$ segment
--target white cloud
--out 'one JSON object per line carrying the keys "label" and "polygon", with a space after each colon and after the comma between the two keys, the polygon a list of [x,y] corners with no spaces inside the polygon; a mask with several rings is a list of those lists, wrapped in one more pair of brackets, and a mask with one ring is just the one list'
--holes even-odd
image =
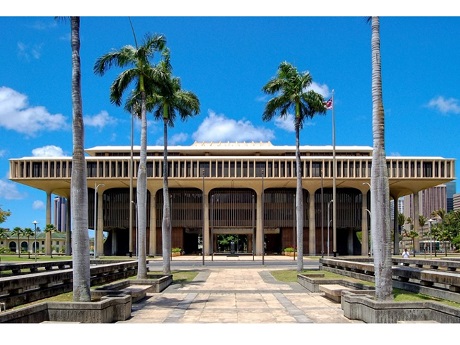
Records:
{"label": "white cloud", "polygon": [[459,100],[457,99],[452,98],[446,99],[442,96],[438,96],[437,98],[434,98],[428,102],[428,107],[433,108],[437,110],[442,113],[450,113],[459,114],[460,112],[460,107]]}
{"label": "white cloud", "polygon": [[175,134],[169,139],[168,137],[168,140],[169,144],[174,145],[176,145],[180,143],[185,142],[188,138],[188,134],[186,133],[177,133],[179,134]]}
{"label": "white cloud", "polygon": [[34,210],[45,209],[45,205],[43,201],[39,200],[35,200],[32,205],[32,207]]}
{"label": "white cloud", "polygon": [[107,125],[112,124],[116,124],[117,120],[109,115],[107,111],[101,111],[100,113],[92,116],[88,115],[84,115],[84,124],[91,127],[95,127],[99,129],[100,130],[104,128]]}
{"label": "white cloud", "polygon": [[61,157],[65,156],[64,152],[63,152],[62,148],[52,145],[48,145],[42,147],[36,148],[32,150],[32,155],[35,157]]}
{"label": "white cloud", "polygon": [[0,149],[0,158],[4,156],[5,156],[7,151],[3,149]]}
{"label": "white cloud", "polygon": [[295,132],[295,127],[294,118],[293,114],[288,114],[287,116],[282,118],[282,117],[279,116],[275,118],[274,122],[276,127],[277,127],[286,131],[291,132]]}
{"label": "white cloud", "polygon": [[29,46],[21,42],[17,42],[18,52],[18,56],[23,57],[25,60],[30,61],[31,57],[35,59],[39,59],[41,57],[42,49],[42,44],[38,45],[36,44],[32,46]]}
{"label": "white cloud", "polygon": [[7,200],[15,200],[24,199],[22,198],[26,197],[17,190],[17,185],[3,180],[0,180],[0,198],[3,198]]}
{"label": "white cloud", "polygon": [[66,118],[61,114],[51,114],[42,106],[30,106],[28,103],[27,96],[7,87],[0,87],[0,126],[8,130],[12,130],[32,137],[37,135],[39,132],[50,131],[60,131],[69,127],[66,122]]}
{"label": "white cloud", "polygon": [[[179,133],[175,134],[170,137],[168,135],[168,145],[177,145],[186,141],[188,138],[189,137],[187,133]],[[160,145],[160,146],[164,144],[164,137],[161,137],[156,140],[156,145]]]}
{"label": "white cloud", "polygon": [[244,120],[236,120],[228,118],[221,114],[219,115],[212,111],[209,111],[209,115],[203,121],[196,132],[194,132],[192,136],[195,141],[212,142],[230,141],[232,142],[255,141],[268,141],[274,139],[274,132],[269,129],[261,127],[255,127],[250,121]]}
{"label": "white cloud", "polygon": [[329,97],[331,93],[330,92],[328,86],[324,84],[321,85],[315,82],[311,82],[313,83],[306,89],[310,90],[310,89],[321,95],[325,98]]}

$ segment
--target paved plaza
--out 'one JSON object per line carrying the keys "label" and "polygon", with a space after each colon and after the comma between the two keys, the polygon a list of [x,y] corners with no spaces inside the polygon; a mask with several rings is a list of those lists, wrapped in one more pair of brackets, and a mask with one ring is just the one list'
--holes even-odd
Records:
{"label": "paved plaza", "polygon": [[[132,317],[128,320],[117,323],[153,323],[160,324],[169,323],[173,324],[198,323],[236,324],[325,323],[363,323],[360,321],[350,320],[343,316],[343,312],[340,305],[325,298],[322,293],[311,293],[297,283],[285,283],[277,281],[269,272],[278,269],[295,269],[295,261],[291,258],[281,256],[264,258],[265,262],[261,265],[261,256],[255,259],[251,256],[223,256],[214,258],[214,262],[207,259],[203,266],[201,257],[184,257],[180,259],[174,258],[170,264],[173,271],[179,264],[182,269],[200,270],[192,283],[182,285],[178,284],[171,285],[161,293],[151,293],[142,301],[133,305]],[[305,259],[306,269],[309,262]]]}

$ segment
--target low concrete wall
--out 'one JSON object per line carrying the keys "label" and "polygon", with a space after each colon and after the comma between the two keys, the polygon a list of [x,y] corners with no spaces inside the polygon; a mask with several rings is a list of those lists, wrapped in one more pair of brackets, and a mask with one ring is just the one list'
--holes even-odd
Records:
{"label": "low concrete wall", "polygon": [[131,316],[131,309],[132,307],[131,296],[126,295],[120,296],[102,297],[100,302],[45,302],[18,309],[0,313],[0,323],[31,323],[54,322],[102,323],[111,323],[126,320]]}
{"label": "low concrete wall", "polygon": [[342,291],[341,306],[344,312],[344,316],[352,320],[360,320],[367,323],[396,323],[402,321],[431,321],[441,323],[460,323],[460,308],[451,307],[437,302],[425,301],[427,302],[387,302],[375,301],[372,296],[367,295],[365,291],[358,293],[354,291]]}
{"label": "low concrete wall", "polygon": [[[73,287],[73,271],[72,268],[13,276],[0,279],[0,302],[5,303],[7,309],[63,293],[71,291]],[[123,279],[137,274],[137,261],[124,261],[120,262],[112,261],[111,263],[98,265],[90,267],[91,277],[91,286]]]}
{"label": "low concrete wall", "polygon": [[147,285],[152,285],[151,289],[148,290],[148,292],[160,293],[170,285],[171,285],[173,280],[173,276],[172,274],[170,275],[150,275],[149,278],[145,279],[139,279],[129,280],[131,285],[132,284]]}
{"label": "low concrete wall", "polygon": [[92,298],[99,299],[103,296],[111,296],[121,294],[129,294],[132,298],[132,303],[135,303],[145,298],[148,293],[158,293],[162,291],[172,283],[173,275],[153,275],[145,279],[127,279],[109,284],[104,285],[92,290],[91,292]]}
{"label": "low concrete wall", "polygon": [[360,290],[373,290],[375,287],[365,285],[361,283],[349,281],[349,280],[338,278],[332,279],[328,278],[324,278],[324,274],[310,274],[306,275],[302,274],[297,274],[297,282],[311,292],[320,292],[319,285],[333,284],[337,284],[345,286],[353,289]]}

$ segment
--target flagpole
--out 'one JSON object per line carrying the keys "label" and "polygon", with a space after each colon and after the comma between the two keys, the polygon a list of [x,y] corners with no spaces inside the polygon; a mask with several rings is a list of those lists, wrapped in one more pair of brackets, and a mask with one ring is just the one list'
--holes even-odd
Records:
{"label": "flagpole", "polygon": [[333,256],[336,257],[337,253],[336,228],[336,207],[337,203],[336,192],[336,187],[337,165],[336,161],[335,142],[335,117],[334,110],[335,106],[334,97],[334,90],[332,90],[332,133],[333,156],[333,194],[332,198],[333,202],[333,212],[332,216],[333,230]]}

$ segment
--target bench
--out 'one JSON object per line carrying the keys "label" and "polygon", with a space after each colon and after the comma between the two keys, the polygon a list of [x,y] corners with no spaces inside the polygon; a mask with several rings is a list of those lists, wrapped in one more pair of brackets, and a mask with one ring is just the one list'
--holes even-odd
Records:
{"label": "bench", "polygon": [[351,291],[353,290],[349,288],[342,285],[336,284],[326,284],[322,285],[319,285],[320,292],[321,291],[325,293],[325,297],[333,301],[340,303],[341,299],[342,291]]}

